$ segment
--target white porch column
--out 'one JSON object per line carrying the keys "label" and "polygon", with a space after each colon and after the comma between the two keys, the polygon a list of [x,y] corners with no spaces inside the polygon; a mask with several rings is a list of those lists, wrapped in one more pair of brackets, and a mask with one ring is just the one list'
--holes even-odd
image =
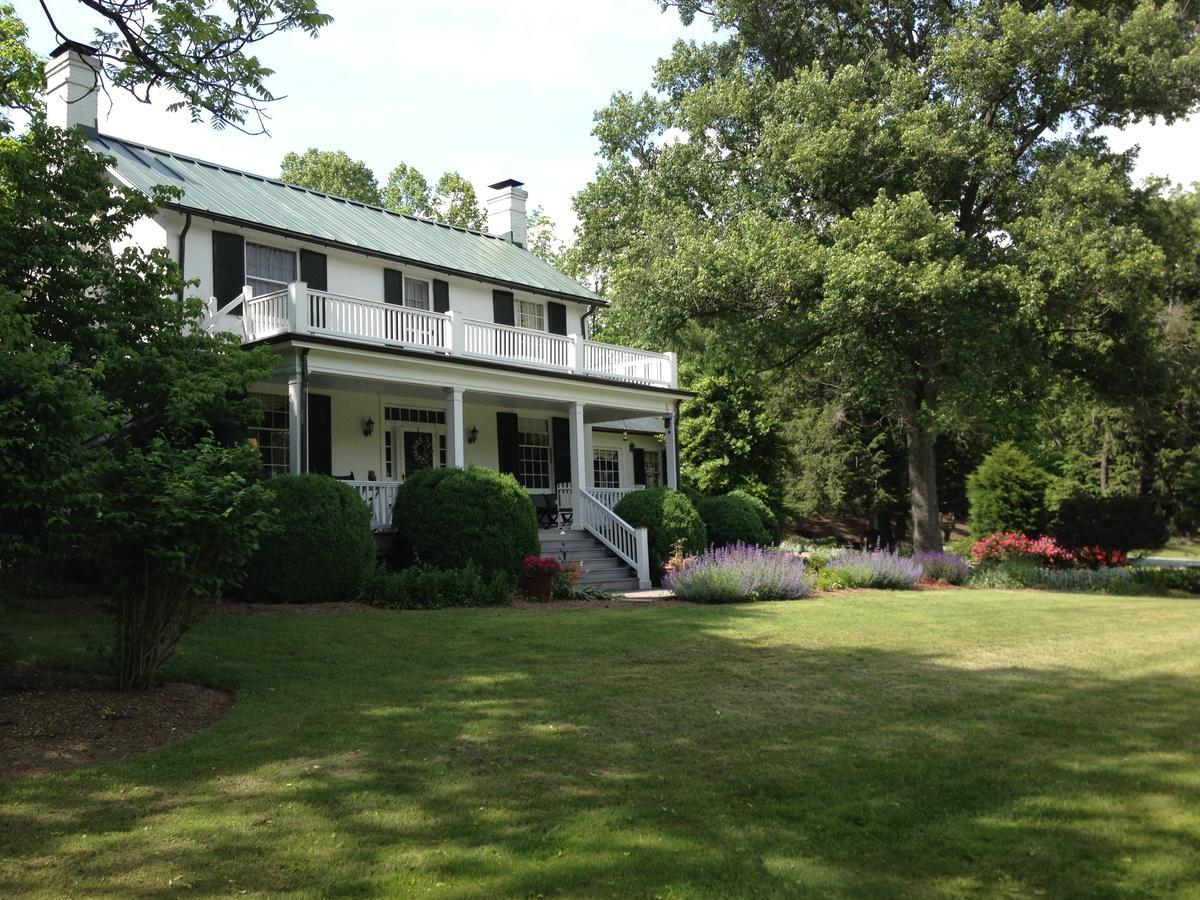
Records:
{"label": "white porch column", "polygon": [[678,470],[677,459],[677,437],[676,432],[677,424],[675,416],[667,416],[666,421],[667,426],[665,438],[666,462],[667,471],[665,474],[667,486],[673,490],[679,490],[677,474]]}
{"label": "white porch column", "polygon": [[446,403],[447,451],[447,465],[454,468],[465,469],[465,434],[463,400],[463,389],[449,387],[445,389]]}
{"label": "white porch column", "polygon": [[290,474],[297,475],[302,473],[303,427],[304,407],[303,384],[300,358],[298,353],[288,377],[289,469]]}
{"label": "white porch column", "polygon": [[[586,473],[587,469],[587,429],[584,419],[584,404],[576,401],[572,406],[569,419],[571,450],[571,461],[572,487],[577,497],[582,496],[578,493],[587,487]],[[576,501],[572,527],[577,530],[583,528],[579,512],[580,503]]]}

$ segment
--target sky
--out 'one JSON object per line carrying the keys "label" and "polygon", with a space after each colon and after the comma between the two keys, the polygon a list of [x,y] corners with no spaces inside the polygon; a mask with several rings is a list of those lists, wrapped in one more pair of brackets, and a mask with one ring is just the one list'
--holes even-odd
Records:
{"label": "sky", "polygon": [[[100,101],[100,130],[114,135],[265,175],[277,176],[283,154],[312,147],[342,150],[372,166],[382,184],[395,164],[406,161],[433,182],[443,171],[456,170],[468,178],[484,201],[488,184],[511,177],[525,182],[531,208],[542,205],[565,239],[575,224],[570,198],[588,182],[596,167],[593,116],[617,90],[639,93],[649,87],[653,65],[680,38],[708,39],[713,32],[702,18],[686,30],[672,11],[662,12],[656,0],[429,0],[321,0],[320,7],[335,19],[316,39],[297,34],[278,35],[257,46],[262,62],[276,70],[268,86],[284,98],[270,105],[270,136],[250,136],[191,122],[185,113],[166,113],[168,95],[160,92],[149,107],[120,92]],[[1141,124],[1109,136],[1117,149],[1141,145],[1137,176],[1160,175],[1185,184],[1200,180],[1200,118],[1172,126]],[[74,39],[87,42],[98,19],[75,0],[46,0],[60,27]],[[36,0],[15,0],[16,10],[29,28],[32,48],[45,56],[58,44]]]}

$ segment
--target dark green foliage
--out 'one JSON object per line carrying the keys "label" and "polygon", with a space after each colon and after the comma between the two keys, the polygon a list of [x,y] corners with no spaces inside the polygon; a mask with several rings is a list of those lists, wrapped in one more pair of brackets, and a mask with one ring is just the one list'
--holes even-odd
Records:
{"label": "dark green foliage", "polygon": [[698,505],[704,495],[696,488],[689,484],[682,484],[679,491],[684,494],[694,505]]}
{"label": "dark green foliage", "polygon": [[770,539],[756,509],[745,498],[728,494],[721,496],[703,498],[696,507],[705,525],[709,546],[720,547],[738,543],[760,546],[767,544]]}
{"label": "dark green foliage", "polygon": [[1166,594],[1172,591],[1179,591],[1191,594],[1200,594],[1200,568],[1189,567],[1161,568],[1146,566],[1133,566],[1130,570],[1136,583],[1146,587],[1149,592]]}
{"label": "dark green foliage", "polygon": [[1065,500],[1059,505],[1053,532],[1057,540],[1067,548],[1098,547],[1108,550],[1120,550],[1127,553],[1136,549],[1153,549],[1163,546],[1168,538],[1166,523],[1156,510],[1151,498],[1125,495],[1102,497],[1080,494]]}
{"label": "dark green foliage", "polygon": [[967,488],[972,533],[978,537],[999,532],[1014,531],[1034,536],[1043,532],[1050,523],[1050,513],[1047,507],[1046,492],[1051,480],[1049,474],[1039,467],[1022,451],[1010,443],[1003,443],[994,448],[968,479]]}
{"label": "dark green foliage", "polygon": [[513,580],[501,572],[486,580],[473,562],[468,562],[462,569],[441,569],[423,563],[397,572],[377,571],[367,578],[362,590],[362,600],[372,605],[393,609],[437,609],[451,607],[476,607],[505,605],[510,601],[513,590]]}
{"label": "dark green foliage", "polygon": [[782,540],[783,530],[778,518],[767,503],[761,499],[741,489],[738,489],[730,492],[728,496],[733,497],[747,504],[754,510],[767,534],[769,541],[773,544],[777,544]]}
{"label": "dark green foliage", "polygon": [[449,468],[422,470],[408,477],[399,489],[393,515],[398,545],[398,559],[403,565],[419,562],[445,569],[459,568],[473,561],[487,580],[499,573],[514,578],[520,573],[524,558],[539,551],[536,516],[531,499],[514,477],[485,468],[474,466],[464,470]]}
{"label": "dark green foliage", "polygon": [[657,487],[628,493],[616,505],[614,512],[632,526],[648,528],[649,550],[652,562],[652,576],[657,583],[661,578],[661,564],[672,555],[676,542],[682,541],[684,554],[698,554],[708,547],[708,538],[705,524],[697,509],[685,495],[665,487]]}
{"label": "dark green foliage", "polygon": [[262,541],[260,549],[251,562],[241,596],[243,600],[257,602],[318,602],[354,600],[375,566],[376,556],[369,508],[353,488],[335,479],[320,475],[299,475],[270,479],[266,486],[278,511],[273,520],[279,530]]}

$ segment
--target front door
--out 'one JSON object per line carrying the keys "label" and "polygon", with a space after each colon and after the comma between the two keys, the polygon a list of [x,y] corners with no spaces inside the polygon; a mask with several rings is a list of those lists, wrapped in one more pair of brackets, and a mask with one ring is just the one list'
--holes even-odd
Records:
{"label": "front door", "polygon": [[404,471],[406,476],[416,471],[434,466],[434,443],[435,435],[429,432],[410,431],[406,430],[403,435]]}

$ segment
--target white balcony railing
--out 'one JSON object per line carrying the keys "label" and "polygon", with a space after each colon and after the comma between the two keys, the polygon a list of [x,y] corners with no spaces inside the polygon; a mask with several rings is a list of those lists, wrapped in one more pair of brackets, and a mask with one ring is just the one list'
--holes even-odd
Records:
{"label": "white balcony railing", "polygon": [[284,290],[254,297],[249,286],[243,290],[242,329],[247,343],[283,334],[332,336],[377,346],[398,346],[451,356],[492,360],[535,369],[577,374],[641,385],[674,388],[678,386],[677,365],[674,353],[659,353],[584,340],[576,335],[561,335],[467,318],[457,312],[437,313],[324,291],[309,290],[303,282],[293,282]]}
{"label": "white balcony railing", "polygon": [[377,531],[392,530],[392,512],[401,481],[391,481],[347,480],[346,483],[358,491],[372,511],[372,530]]}

